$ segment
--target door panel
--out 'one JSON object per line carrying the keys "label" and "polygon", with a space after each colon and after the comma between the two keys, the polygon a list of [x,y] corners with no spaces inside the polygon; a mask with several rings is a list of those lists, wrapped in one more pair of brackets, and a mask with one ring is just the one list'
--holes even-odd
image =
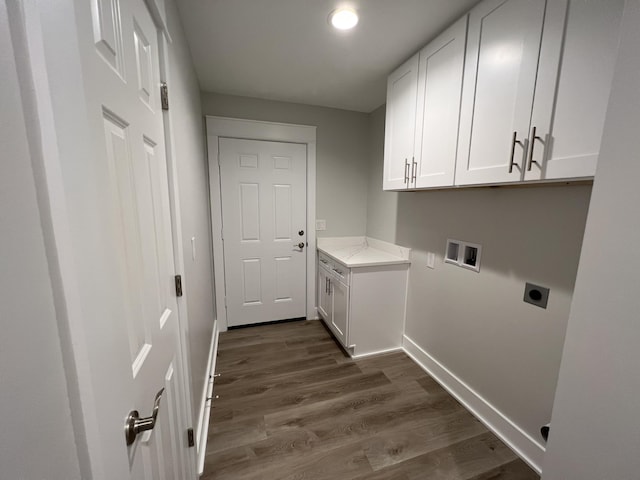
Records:
{"label": "door panel", "polygon": [[[219,142],[226,294],[227,300],[227,319],[229,326],[248,324],[306,316],[306,236],[304,232],[306,221],[306,146],[298,144],[222,138]],[[302,241],[302,249],[297,246]]]}

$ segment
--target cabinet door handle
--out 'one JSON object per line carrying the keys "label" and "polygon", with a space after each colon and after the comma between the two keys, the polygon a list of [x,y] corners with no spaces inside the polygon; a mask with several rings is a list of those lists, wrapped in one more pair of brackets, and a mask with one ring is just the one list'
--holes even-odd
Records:
{"label": "cabinet door handle", "polygon": [[519,140],[517,140],[517,131],[514,131],[512,140],[511,153],[509,167],[509,173],[512,173],[514,165],[518,167],[520,170],[520,166],[514,162],[515,150],[516,144],[522,145],[522,142]]}
{"label": "cabinet door handle", "polygon": [[330,293],[330,280],[327,276],[326,278],[326,285],[325,287],[327,295],[331,294]]}
{"label": "cabinet door handle", "polygon": [[415,157],[412,157],[412,171],[411,182],[414,183],[416,182],[417,168],[417,162],[415,161]]}
{"label": "cabinet door handle", "polygon": [[542,140],[542,137],[536,135],[536,128],[535,125],[532,129],[529,150],[529,161],[527,169],[527,171],[531,171],[533,163],[539,166],[540,166],[539,162],[538,162],[533,159],[535,142],[537,140]]}
{"label": "cabinet door handle", "polygon": [[407,184],[409,180],[409,166],[408,159],[405,159],[404,176],[404,181],[403,183]]}

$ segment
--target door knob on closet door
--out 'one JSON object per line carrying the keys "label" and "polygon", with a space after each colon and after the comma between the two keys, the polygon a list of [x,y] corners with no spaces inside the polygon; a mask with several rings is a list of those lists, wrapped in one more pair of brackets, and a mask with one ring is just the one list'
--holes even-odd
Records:
{"label": "door knob on closet door", "polygon": [[296,247],[302,250],[305,246],[305,243],[304,242],[300,242],[300,243],[294,245],[294,247]]}
{"label": "door knob on closet door", "polygon": [[134,443],[137,434],[148,430],[152,430],[155,426],[157,417],[159,411],[161,399],[164,389],[163,387],[156,395],[152,412],[152,415],[148,417],[140,418],[138,410],[132,410],[125,421],[125,431],[126,445],[128,446]]}

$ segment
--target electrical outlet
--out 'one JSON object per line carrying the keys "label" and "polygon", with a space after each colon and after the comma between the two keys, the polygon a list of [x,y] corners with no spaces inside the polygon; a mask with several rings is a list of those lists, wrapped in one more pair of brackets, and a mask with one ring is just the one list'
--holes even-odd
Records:
{"label": "electrical outlet", "polygon": [[526,283],[525,287],[524,298],[524,302],[537,306],[541,308],[546,309],[547,306],[549,293],[550,289],[529,283]]}
{"label": "electrical outlet", "polygon": [[326,220],[322,219],[320,220],[316,220],[316,230],[319,231],[325,231],[326,229]]}

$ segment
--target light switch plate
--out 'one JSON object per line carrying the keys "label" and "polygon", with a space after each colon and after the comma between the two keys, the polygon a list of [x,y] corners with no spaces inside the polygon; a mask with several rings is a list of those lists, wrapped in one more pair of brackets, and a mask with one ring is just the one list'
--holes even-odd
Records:
{"label": "light switch plate", "polygon": [[322,219],[320,220],[316,220],[316,231],[325,231],[326,229],[326,220]]}
{"label": "light switch plate", "polygon": [[435,269],[435,253],[431,252],[428,252],[427,255],[427,267],[431,269]]}

